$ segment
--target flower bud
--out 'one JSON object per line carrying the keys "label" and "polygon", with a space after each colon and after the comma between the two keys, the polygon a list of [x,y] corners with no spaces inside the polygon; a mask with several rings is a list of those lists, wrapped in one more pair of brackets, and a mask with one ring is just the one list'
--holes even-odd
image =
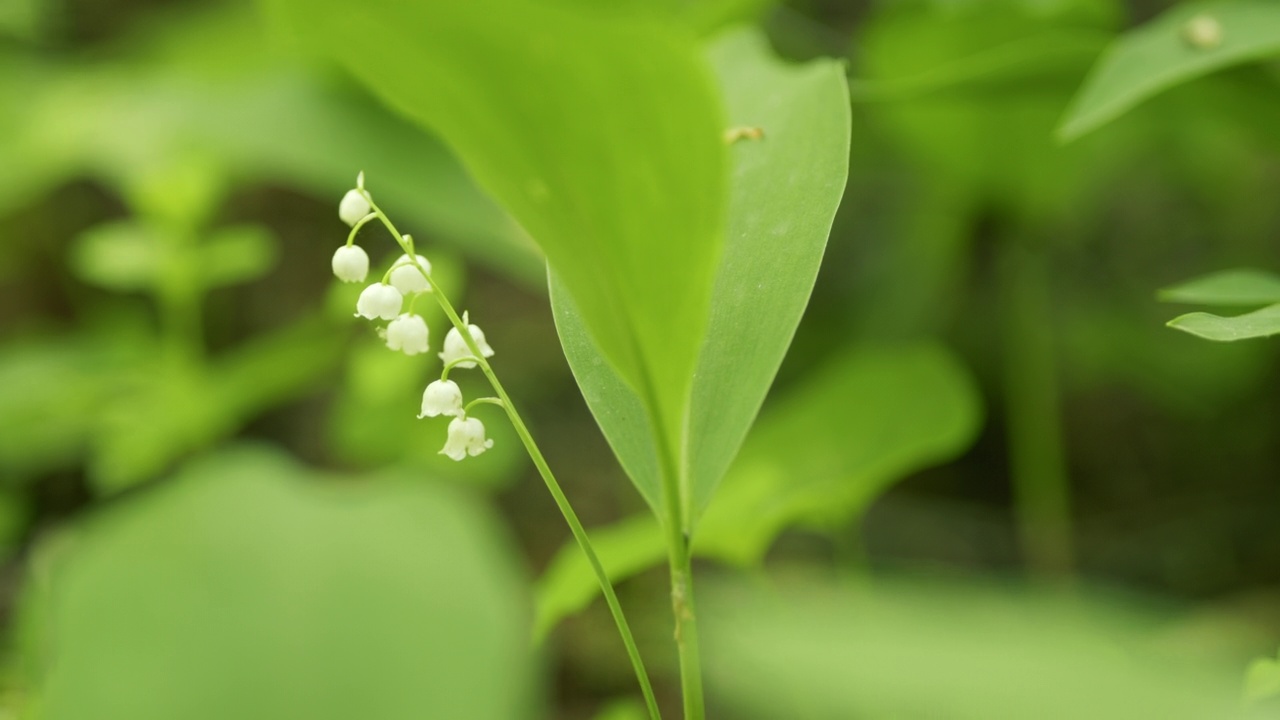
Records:
{"label": "flower bud", "polygon": [[399,315],[403,300],[401,294],[392,286],[380,282],[369,285],[361,294],[357,303],[357,315],[370,319],[380,318],[390,321]]}
{"label": "flower bud", "polygon": [[363,282],[368,274],[369,259],[364,250],[359,245],[343,245],[336,250],[332,259],[332,269],[336,277],[344,282]]}
{"label": "flower bud", "polygon": [[493,441],[485,439],[485,430],[481,421],[475,418],[456,417],[450,422],[446,444],[440,453],[456,461],[460,461],[468,455],[477,456],[493,446]]}
{"label": "flower bud", "polygon": [[[438,355],[446,365],[463,357],[473,357],[473,354],[458,329],[454,327],[449,330],[444,341],[443,351]],[[471,334],[482,356],[486,358],[491,357],[495,354],[486,341],[484,333],[477,325],[468,325]],[[477,367],[474,361],[458,362],[456,367],[467,368]]]}
{"label": "flower bud", "polygon": [[[408,255],[406,254],[397,259],[390,274],[390,282],[403,296],[430,290],[430,285],[419,269],[413,265]],[[414,255],[422,268],[429,273],[431,269],[429,261],[421,255]]]}
{"label": "flower bud", "polygon": [[343,196],[339,208],[339,216],[348,226],[353,226],[360,220],[369,214],[372,209],[368,200],[360,190],[352,189]]}
{"label": "flower bud", "polygon": [[423,393],[421,412],[418,417],[435,417],[439,415],[454,416],[463,416],[463,397],[457,384],[450,380],[438,380],[429,384]]}
{"label": "flower bud", "polygon": [[427,324],[421,316],[414,314],[403,314],[392,321],[387,327],[385,336],[387,347],[392,350],[401,351],[410,356],[427,352],[429,348],[428,342],[429,332]]}

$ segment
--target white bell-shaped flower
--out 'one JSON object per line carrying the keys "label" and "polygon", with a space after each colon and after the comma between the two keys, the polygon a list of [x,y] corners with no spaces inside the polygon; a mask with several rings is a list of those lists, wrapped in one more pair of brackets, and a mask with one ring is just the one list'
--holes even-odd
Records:
{"label": "white bell-shaped flower", "polygon": [[[419,269],[412,264],[408,255],[404,254],[397,259],[390,274],[390,283],[403,295],[409,295],[430,290],[430,285]],[[421,255],[415,255],[423,270],[429,273],[431,269],[429,261]]]}
{"label": "white bell-shaped flower", "polygon": [[423,394],[420,417],[435,417],[440,415],[461,417],[463,413],[463,396],[457,384],[450,380],[438,380],[429,384]]}
{"label": "white bell-shaped flower", "polygon": [[401,351],[410,356],[427,352],[429,348],[429,332],[427,324],[421,316],[414,314],[403,314],[390,322],[386,329],[385,338],[387,347],[396,351]]}
{"label": "white bell-shaped flower", "polygon": [[340,218],[349,226],[353,226],[360,220],[369,214],[372,209],[368,200],[360,190],[352,189],[345,194],[340,202],[339,211]]}
{"label": "white bell-shaped flower", "polygon": [[[443,350],[439,355],[442,361],[447,365],[461,358],[474,356],[458,329],[454,327],[449,330],[444,341]],[[487,343],[483,331],[477,326],[473,324],[467,324],[470,332],[482,356],[486,358],[491,357],[495,354]],[[458,362],[456,367],[467,368],[474,368],[477,364],[473,361]]]}
{"label": "white bell-shaped flower", "polygon": [[336,250],[332,259],[332,268],[336,277],[344,282],[363,282],[367,276],[369,265],[369,259],[365,251],[359,245],[343,245]]}
{"label": "white bell-shaped flower", "polygon": [[386,320],[393,320],[399,315],[403,301],[402,295],[392,286],[380,282],[369,285],[361,294],[357,303],[357,315],[370,319],[380,318]]}
{"label": "white bell-shaped flower", "polygon": [[456,417],[449,423],[447,441],[440,453],[456,461],[460,461],[467,456],[477,456],[493,446],[493,440],[485,438],[485,428],[479,419],[468,417]]}

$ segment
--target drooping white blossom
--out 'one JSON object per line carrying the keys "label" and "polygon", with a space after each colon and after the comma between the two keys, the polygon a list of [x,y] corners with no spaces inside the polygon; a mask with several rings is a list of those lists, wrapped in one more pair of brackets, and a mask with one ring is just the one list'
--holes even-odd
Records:
{"label": "drooping white blossom", "polygon": [[[419,269],[412,264],[408,255],[404,254],[397,259],[390,274],[390,282],[403,296],[430,290],[430,285]],[[414,255],[424,271],[430,272],[431,268],[430,262],[421,255]]]}
{"label": "drooping white blossom", "polygon": [[367,276],[369,265],[369,259],[365,251],[359,245],[343,245],[336,250],[332,259],[332,269],[336,277],[344,282],[363,282]]}
{"label": "drooping white blossom", "polygon": [[460,461],[469,455],[476,456],[493,446],[493,440],[485,438],[485,429],[480,420],[470,417],[456,417],[449,423],[447,441],[440,453],[456,461]]}
{"label": "drooping white blossom", "polygon": [[390,322],[386,329],[385,338],[387,347],[396,351],[401,351],[410,356],[427,352],[429,348],[429,332],[427,324],[421,316],[414,314],[402,314]]}
{"label": "drooping white blossom", "polygon": [[403,301],[402,295],[392,286],[380,282],[369,285],[361,294],[357,303],[357,315],[370,319],[380,318],[386,320],[393,320],[399,315]]}
{"label": "drooping white blossom", "polygon": [[371,212],[372,208],[368,200],[360,190],[352,189],[345,194],[340,202],[339,211],[339,217],[350,226],[354,226],[358,221],[366,216]]}
{"label": "drooping white blossom", "polygon": [[423,394],[420,417],[435,417],[440,415],[451,416],[461,416],[463,412],[463,396],[457,384],[450,380],[438,380],[429,384]]}
{"label": "drooping white blossom", "polygon": [[[444,341],[443,350],[439,355],[442,361],[447,365],[459,359],[474,356],[458,329],[454,327],[449,330]],[[495,353],[487,343],[483,331],[477,326],[473,324],[468,324],[469,331],[483,357],[492,357]],[[458,362],[456,367],[467,368],[474,368],[477,364],[473,361]]]}

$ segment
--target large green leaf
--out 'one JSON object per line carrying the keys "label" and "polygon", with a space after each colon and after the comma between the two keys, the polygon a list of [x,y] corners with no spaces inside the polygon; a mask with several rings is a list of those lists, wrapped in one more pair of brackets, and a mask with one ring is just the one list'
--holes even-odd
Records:
{"label": "large green leaf", "polygon": [[24,603],[29,666],[36,670],[34,693],[43,719],[166,720],[412,718],[465,718],[509,720],[534,716],[522,581],[498,526],[474,505],[436,485],[404,479],[352,482],[316,477],[276,455],[255,450],[203,462],[167,484],[114,506],[46,546]]}
{"label": "large green leaf", "polygon": [[662,441],[674,445],[683,419],[696,358],[706,327],[712,277],[722,242],[727,183],[727,153],[721,138],[724,122],[713,80],[691,32],[683,27],[609,9],[524,0],[413,3],[379,0],[363,2],[276,0],[272,3],[303,38],[334,57],[399,111],[440,133],[478,181],[535,239],[582,309],[586,327],[612,365],[643,396]]}
{"label": "large green leaf", "polygon": [[[773,58],[762,35],[738,31],[720,38],[708,53],[719,74],[732,126],[761,128],[764,137],[735,142],[728,235],[714,284],[710,321],[701,347],[687,419],[680,422],[679,501],[685,529],[690,532],[739,448],[769,388],[808,301],[847,174],[849,119],[847,92],[841,65],[827,60],[791,68]],[[655,511],[664,519],[661,443],[645,425],[645,400],[615,374],[587,332],[581,303],[570,297],[557,274],[551,281],[553,307],[567,357],[590,407],[625,469]]]}
{"label": "large green leaf", "polygon": [[1168,323],[1169,326],[1209,340],[1225,342],[1273,336],[1280,333],[1280,304],[1275,304],[1247,314],[1230,317],[1225,317],[1202,312],[1189,313],[1175,318]]}
{"label": "large green leaf", "polygon": [[777,591],[765,593],[737,586],[706,593],[702,603],[709,688],[731,716],[748,720],[784,717],[811,720],[862,718],[985,720],[992,718],[1096,719],[1101,720],[1239,718],[1239,666],[1205,655],[1160,650],[1153,630],[1163,618],[1144,608],[1089,596],[1054,597],[954,582],[882,582],[862,591],[829,587],[814,577],[783,578]]}
{"label": "large green leaf", "polygon": [[[1180,5],[1151,22],[1120,37],[1100,59],[1064,117],[1058,130],[1060,139],[1070,140],[1088,133],[1163,90],[1222,68],[1280,54],[1280,5],[1272,0],[1232,0],[1191,3]],[[1196,18],[1211,28],[1216,23],[1219,39],[1214,43],[1212,29],[1201,30],[1203,39],[1197,41],[1189,23]]]}
{"label": "large green leaf", "polygon": [[[694,545],[695,553],[740,565],[758,562],[781,531],[795,524],[828,527],[854,519],[891,484],[918,469],[948,459],[967,447],[978,430],[980,411],[978,395],[965,371],[946,351],[929,345],[899,348],[860,348],[840,355],[764,412],[700,526]],[[639,516],[591,532],[593,543],[612,580],[622,580],[664,560],[664,543],[660,527],[652,517]],[[544,634],[559,620],[583,608],[599,593],[595,578],[574,545],[564,546],[539,582],[537,631]]]}
{"label": "large green leaf", "polygon": [[1253,306],[1280,303],[1280,276],[1263,271],[1248,269],[1239,269],[1218,272],[1165,289],[1159,293],[1162,301],[1193,304],[1232,306]]}

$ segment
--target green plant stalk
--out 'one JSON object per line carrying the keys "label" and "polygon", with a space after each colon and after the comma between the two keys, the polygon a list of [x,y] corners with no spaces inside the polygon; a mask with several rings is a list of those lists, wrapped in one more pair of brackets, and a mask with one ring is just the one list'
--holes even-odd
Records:
{"label": "green plant stalk", "polygon": [[[682,509],[691,507],[691,502],[679,478],[677,461],[671,448],[662,422],[655,411],[650,418],[653,432],[658,444],[657,450],[662,463],[663,490],[667,516],[663,524],[666,535],[671,582],[672,609],[675,624],[674,637],[677,646],[681,679],[682,703],[685,720],[705,720],[705,708],[693,589],[691,536],[689,530],[690,524]],[[658,407],[653,386],[645,375],[644,392],[649,396],[649,407]]]}
{"label": "green plant stalk", "polygon": [[648,675],[629,626],[610,580],[594,549],[584,528],[507,393],[478,347],[467,326],[461,319],[434,279],[418,261],[413,247],[406,242],[390,220],[366,193],[373,211],[396,240],[412,263],[426,279],[435,298],[454,327],[458,329],[479,367],[500,399],[509,419],[567,523],[576,541],[586,557],[597,579],[624,644],[639,683],[652,720],[660,720],[661,716]]}
{"label": "green plant stalk", "polygon": [[675,620],[675,637],[679,658],[684,718],[688,720],[705,720],[705,706],[703,692],[691,563],[692,553],[688,543],[683,542],[683,532],[680,532],[680,539],[670,543],[669,557],[673,612]]}
{"label": "green plant stalk", "polygon": [[1005,364],[1005,399],[1011,472],[1019,533],[1030,570],[1044,580],[1067,581],[1073,572],[1073,558],[1069,484],[1064,451],[1051,323],[1050,275],[1044,253],[1007,238],[1003,244],[1000,272]]}

